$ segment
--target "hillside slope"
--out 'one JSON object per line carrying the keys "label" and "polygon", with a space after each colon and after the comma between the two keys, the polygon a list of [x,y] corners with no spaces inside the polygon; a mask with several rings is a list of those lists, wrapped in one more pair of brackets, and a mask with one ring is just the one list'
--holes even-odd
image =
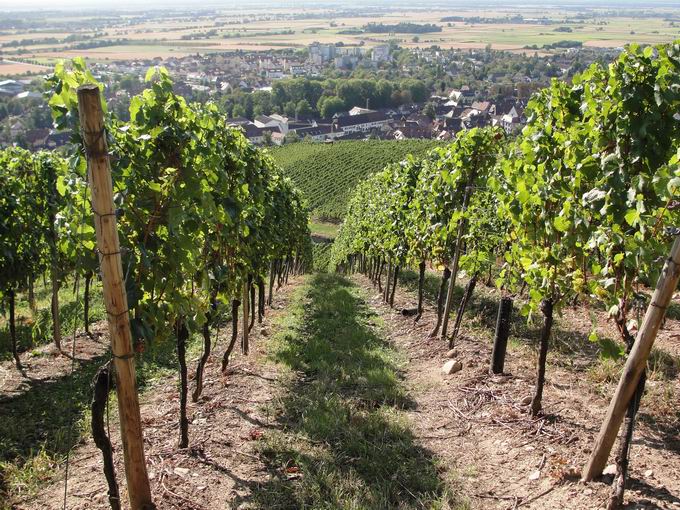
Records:
{"label": "hillside slope", "polygon": [[304,194],[309,203],[313,216],[319,219],[329,221],[340,221],[344,216],[349,196],[356,185],[370,175],[382,169],[385,165],[402,160],[409,154],[420,156],[441,143],[430,140],[383,141],[377,140],[365,141],[337,141],[332,144],[312,143],[296,143],[273,149],[271,153],[277,162],[294,181],[296,185]]}

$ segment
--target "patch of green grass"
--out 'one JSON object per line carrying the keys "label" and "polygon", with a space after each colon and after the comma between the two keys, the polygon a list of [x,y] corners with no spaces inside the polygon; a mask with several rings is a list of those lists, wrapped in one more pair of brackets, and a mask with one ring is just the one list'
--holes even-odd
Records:
{"label": "patch of green grass", "polygon": [[[53,474],[57,466],[53,460],[45,450],[40,450],[34,456],[29,459],[21,466],[15,464],[10,462],[0,461],[0,473],[2,476],[2,484],[9,488],[11,493],[19,497],[29,495],[35,493],[42,484],[48,481]],[[0,510],[9,510],[14,507],[11,505],[11,501],[3,499],[0,503]]]}
{"label": "patch of green grass", "polygon": [[310,228],[312,235],[317,235],[333,239],[337,236],[339,228],[338,224],[322,222],[310,221]]}
{"label": "patch of green grass", "polygon": [[[36,314],[30,310],[27,292],[19,293],[17,297],[16,306],[17,345],[20,353],[48,343],[52,342],[51,289],[49,282],[45,283],[41,281],[35,283]],[[60,315],[62,338],[67,339],[73,332],[74,326],[78,329],[84,328],[84,282],[81,278],[76,294],[74,280],[68,280],[61,286],[59,293]],[[90,296],[90,323],[105,319],[105,312],[102,294],[101,283],[93,278]],[[11,340],[9,329],[7,305],[5,303],[5,315],[0,317],[0,360],[6,360],[11,359]]]}
{"label": "patch of green grass", "polygon": [[280,431],[266,433],[260,450],[273,476],[255,491],[253,497],[256,508],[279,509],[317,508],[322,509],[461,508],[460,501],[444,478],[444,474],[429,453],[415,443],[402,409],[412,405],[399,377],[399,367],[404,361],[383,339],[381,321],[367,305],[360,289],[346,279],[334,274],[315,274],[295,295],[288,316],[281,322],[282,330],[269,345],[269,357],[288,369],[285,392],[275,410]]}
{"label": "patch of green grass", "polygon": [[650,379],[655,380],[674,380],[677,376],[680,365],[680,360],[663,350],[654,347],[651,351],[647,364]]}
{"label": "patch of green grass", "polygon": [[606,357],[602,357],[598,361],[588,368],[587,375],[588,379],[595,385],[598,392],[602,393],[600,386],[616,383],[620,376],[621,371],[623,367],[623,361]]}
{"label": "patch of green grass", "polygon": [[331,270],[330,265],[330,260],[333,243],[325,243],[313,242],[312,246],[313,262],[313,266],[316,271],[325,272]]}

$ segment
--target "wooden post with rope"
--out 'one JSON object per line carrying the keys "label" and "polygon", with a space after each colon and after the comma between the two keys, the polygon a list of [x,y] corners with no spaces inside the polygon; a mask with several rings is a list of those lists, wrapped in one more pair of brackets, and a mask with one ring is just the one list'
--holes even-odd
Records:
{"label": "wooden post with rope", "polygon": [[457,276],[459,263],[462,247],[462,242],[465,226],[465,215],[472,190],[471,186],[466,186],[462,209],[462,215],[459,220],[456,244],[454,252],[454,256],[451,269],[451,274],[445,305],[441,333],[441,339],[446,340],[450,312],[453,304],[453,297]]}
{"label": "wooden post with rope", "polygon": [[678,285],[680,278],[680,236],[677,235],[669,256],[665,263],[636,339],[635,343],[629,355],[614,395],[612,399],[595,445],[588,462],[584,468],[582,475],[583,481],[589,481],[601,475],[607,461],[628,406],[638,384],[641,375],[645,367],[653,344],[667,308]]}
{"label": "wooden post with rope", "polygon": [[134,354],[129,319],[127,298],[125,290],[115,208],[114,203],[109,159],[99,87],[95,85],[83,85],[77,91],[80,123],[88,164],[88,178],[95,224],[101,274],[103,285],[103,296],[107,314],[113,360],[116,376],[116,387],[128,493],[131,510],[154,509],[146,466],[139,404],[136,383]]}
{"label": "wooden post with rope", "polygon": [[[242,351],[246,356],[249,352],[249,307],[250,303],[249,296],[249,281],[247,277],[243,283],[242,296],[243,327],[242,332]],[[233,318],[232,320],[237,320],[237,318]]]}

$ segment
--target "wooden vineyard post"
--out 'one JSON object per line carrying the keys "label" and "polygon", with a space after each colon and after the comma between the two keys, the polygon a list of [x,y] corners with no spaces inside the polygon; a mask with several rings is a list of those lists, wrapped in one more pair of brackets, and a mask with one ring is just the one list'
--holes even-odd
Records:
{"label": "wooden vineyard post", "polygon": [[60,272],[58,256],[58,237],[55,223],[58,210],[57,199],[56,173],[53,165],[48,165],[48,180],[50,187],[50,195],[48,209],[48,218],[50,226],[49,236],[51,267],[51,272],[50,276],[52,289],[51,302],[51,311],[53,322],[52,327],[55,346],[58,351],[62,351],[61,342],[62,337],[61,330],[59,295],[59,289],[60,285],[59,278]]}
{"label": "wooden vineyard post", "polygon": [[246,356],[249,352],[249,333],[248,329],[249,325],[249,284],[247,278],[243,285],[243,289],[242,310],[243,314],[242,347],[242,351]]}
{"label": "wooden vineyard post", "polygon": [[629,355],[619,382],[610,404],[608,410],[589,460],[583,470],[582,477],[584,481],[589,481],[602,474],[615,440],[626,410],[638,384],[641,375],[646,366],[648,357],[667,308],[680,278],[680,235],[675,240],[669,257],[666,261],[637,336],[635,343]]}
{"label": "wooden vineyard post", "polygon": [[509,334],[513,303],[512,297],[502,297],[499,304],[491,363],[491,372],[494,374],[502,374],[504,370],[504,365]]}
{"label": "wooden vineyard post", "polygon": [[79,116],[88,165],[88,177],[94,216],[104,301],[107,313],[113,359],[117,379],[116,386],[127,485],[131,510],[154,508],[152,500],[146,465],[135,372],[135,363],[129,319],[127,298],[125,290],[115,208],[113,201],[112,182],[99,88],[95,85],[85,85],[78,89]]}
{"label": "wooden vineyard post", "polygon": [[[451,269],[451,274],[445,305],[441,333],[441,339],[446,341],[449,316],[451,310],[457,275],[462,245],[462,241],[465,224],[465,218],[462,216],[459,221],[456,244],[454,253],[454,257]],[[471,186],[466,186],[462,208],[463,216],[466,211],[471,192]]]}

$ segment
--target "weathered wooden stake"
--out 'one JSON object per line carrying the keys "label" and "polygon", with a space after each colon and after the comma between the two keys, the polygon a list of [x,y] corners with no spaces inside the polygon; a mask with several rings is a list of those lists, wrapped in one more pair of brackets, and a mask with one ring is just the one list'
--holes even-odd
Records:
{"label": "weathered wooden stake", "polygon": [[[249,351],[249,284],[247,280],[243,283],[242,300],[243,321],[242,338],[242,354],[247,355]],[[233,320],[237,320],[237,318],[233,318]]]}
{"label": "weathered wooden stake", "polygon": [[106,307],[113,358],[117,380],[116,385],[124,459],[130,506],[134,510],[154,508],[152,500],[145,459],[143,438],[136,382],[134,353],[132,347],[127,298],[125,291],[116,216],[113,200],[112,184],[99,88],[94,85],[85,85],[78,89],[79,114],[85,148],[88,160],[88,177],[94,214],[104,301]]}
{"label": "weathered wooden stake", "polygon": [[680,278],[680,235],[675,240],[669,257],[664,266],[633,347],[628,358],[615,393],[612,399],[598,437],[588,462],[584,468],[582,475],[583,481],[589,481],[602,474],[615,440],[626,410],[638,384],[641,375],[646,366],[647,360],[667,307],[671,300]]}
{"label": "weathered wooden stake", "polygon": [[60,277],[60,270],[57,245],[58,239],[55,223],[57,214],[57,199],[56,176],[54,167],[50,165],[48,168],[49,173],[48,177],[50,184],[50,197],[48,209],[48,218],[50,226],[50,230],[49,234],[50,238],[51,276],[52,293],[51,298],[51,306],[53,337],[56,349],[61,352],[61,334],[60,311],[59,298],[58,294],[60,286],[59,275]]}
{"label": "weathered wooden stake", "polygon": [[491,372],[495,374],[502,374],[504,370],[504,364],[509,334],[511,314],[512,314],[513,302],[512,298],[508,297],[503,297],[500,301],[499,305],[491,364]]}
{"label": "weathered wooden stake", "polygon": [[[453,261],[451,269],[451,274],[442,321],[441,332],[441,339],[446,341],[449,316],[451,310],[459,263],[462,246],[462,241],[465,225],[465,219],[463,215],[459,221],[456,244],[455,248]],[[468,204],[472,188],[467,185],[465,192],[462,208],[462,213],[465,214]]]}

